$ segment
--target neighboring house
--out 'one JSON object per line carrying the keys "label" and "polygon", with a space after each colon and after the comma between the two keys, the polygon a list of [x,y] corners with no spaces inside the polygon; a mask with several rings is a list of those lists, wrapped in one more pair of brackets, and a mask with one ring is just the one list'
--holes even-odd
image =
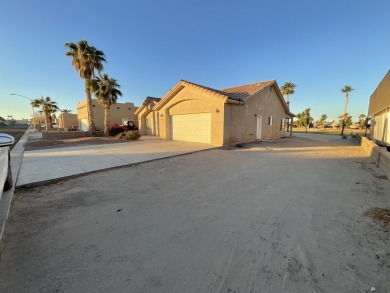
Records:
{"label": "neighboring house", "polygon": [[61,113],[60,115],[59,113],[58,120],[59,128],[74,129],[78,127],[78,119],[77,114],[67,113]]}
{"label": "neighboring house", "polygon": [[390,147],[390,70],[388,72],[370,97],[368,113],[368,117],[371,117],[371,123],[370,127],[371,137],[377,144]]}
{"label": "neighboring house", "polygon": [[289,111],[282,94],[275,80],[266,81],[218,90],[181,80],[153,107],[154,115],[159,136],[163,139],[177,140],[194,142],[209,143],[216,145],[222,145],[231,143],[251,141],[258,139],[276,138],[285,136],[286,121],[288,121],[290,135],[292,130],[292,120],[295,115]]}
{"label": "neighboring house", "polygon": [[159,129],[157,116],[157,112],[153,111],[154,106],[162,99],[158,98],[152,97],[147,97],[141,106],[135,111],[135,115],[137,115],[138,119],[138,125],[140,132],[141,135],[159,135]]}
{"label": "neighboring house", "polygon": [[[133,103],[117,103],[110,106],[110,123],[115,123],[122,124],[126,120],[130,120],[137,124],[135,113],[137,109]],[[77,104],[78,129],[82,131],[88,131],[89,127],[87,106],[87,98],[85,100]],[[92,99],[92,103],[94,118],[95,125],[97,130],[104,130],[104,108],[96,99]]]}

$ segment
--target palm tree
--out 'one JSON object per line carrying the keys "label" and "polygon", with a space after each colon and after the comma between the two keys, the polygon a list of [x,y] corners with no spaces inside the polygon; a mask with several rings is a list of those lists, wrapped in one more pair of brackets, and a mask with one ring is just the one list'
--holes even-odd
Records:
{"label": "palm tree", "polygon": [[32,102],[31,103],[33,107],[41,107],[42,111],[42,113],[44,113],[45,118],[46,130],[48,130],[48,128],[52,128],[52,124],[51,115],[53,114],[59,109],[56,102],[52,101],[50,97],[45,97],[47,98],[40,97],[42,98],[32,100]]}
{"label": "palm tree", "polygon": [[119,97],[122,96],[122,92],[119,90],[120,86],[115,79],[111,78],[106,74],[102,75],[100,74],[87,82],[91,92],[96,96],[99,103],[103,105],[105,111],[104,124],[104,135],[108,136],[109,132],[110,116],[110,109],[111,105],[116,103]]}
{"label": "palm tree", "polygon": [[295,89],[296,85],[294,83],[290,82],[285,82],[283,86],[281,87],[281,91],[283,95],[287,96],[286,101],[286,103],[289,109],[289,96],[295,93]]}
{"label": "palm tree", "polygon": [[90,46],[86,40],[82,40],[76,43],[66,43],[64,46],[70,50],[64,55],[72,57],[72,65],[79,74],[80,78],[84,79],[87,102],[89,128],[93,135],[97,129],[95,127],[93,109],[92,104],[91,93],[88,85],[88,81],[92,79],[95,75],[95,69],[100,73],[103,69],[103,62],[106,62],[105,55],[103,51],[99,50],[92,46]]}
{"label": "palm tree", "polygon": [[348,100],[349,93],[353,90],[354,90],[351,86],[347,85],[345,87],[341,89],[341,92],[346,94],[346,100],[343,115],[342,129],[341,134],[342,136],[344,133],[344,131],[346,119],[346,112],[347,108]]}
{"label": "palm tree", "polygon": [[72,111],[73,110],[64,109],[59,111],[63,114],[71,113]]}

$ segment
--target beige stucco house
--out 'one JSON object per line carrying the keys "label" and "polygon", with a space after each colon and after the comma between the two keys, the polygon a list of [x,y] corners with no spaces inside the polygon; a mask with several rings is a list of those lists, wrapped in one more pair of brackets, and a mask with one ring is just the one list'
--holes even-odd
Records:
{"label": "beige stucco house", "polygon": [[371,117],[371,123],[370,130],[372,139],[377,143],[384,146],[390,146],[390,70],[388,72],[370,97],[368,113],[368,117]]}
{"label": "beige stucco house", "polygon": [[[281,137],[285,135],[286,122],[288,119],[290,135],[292,128],[292,120],[295,115],[290,112],[275,80],[265,81],[218,90],[182,80],[149,110],[148,116],[153,110],[154,124],[157,129],[154,133],[163,139],[207,143],[218,145],[222,145],[239,142],[253,141],[257,139],[263,139]],[[147,99],[144,108],[153,105]],[[142,126],[142,114],[140,109],[141,119],[139,115]]]}
{"label": "beige stucco house", "polygon": [[67,113],[62,113],[58,116],[58,120],[59,128],[71,129],[79,127],[78,126],[78,119],[77,114]]}
{"label": "beige stucco house", "polygon": [[153,135],[158,136],[159,134],[159,127],[158,123],[157,112],[153,110],[154,106],[162,99],[159,98],[151,97],[147,97],[141,106],[135,111],[135,114],[138,118],[138,125],[140,132],[141,135]]}
{"label": "beige stucco house", "polygon": [[[133,103],[117,103],[110,106],[110,122],[115,123],[122,124],[123,121],[128,120],[134,121],[134,123],[137,123],[135,112],[137,109]],[[88,113],[87,109],[88,105],[87,102],[87,98],[85,100],[77,104],[78,129],[82,131],[89,131]],[[104,130],[104,108],[96,99],[92,99],[92,104],[94,116],[94,120],[95,124],[97,130]]]}

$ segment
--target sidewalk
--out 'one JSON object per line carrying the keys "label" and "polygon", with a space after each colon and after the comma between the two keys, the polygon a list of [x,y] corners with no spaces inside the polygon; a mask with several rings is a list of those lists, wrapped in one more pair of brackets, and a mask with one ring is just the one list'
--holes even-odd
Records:
{"label": "sidewalk", "polygon": [[[187,142],[164,140],[154,137],[143,136],[139,141],[134,142],[113,144],[80,146],[64,148],[29,151],[24,152],[22,164],[16,183],[17,187],[46,183],[55,180],[71,176],[84,174],[117,167],[123,166],[175,156],[186,154],[209,149],[216,148],[217,146],[206,144]],[[30,134],[36,136],[36,132]]]}
{"label": "sidewalk", "polygon": [[11,152],[11,166],[13,182],[14,182],[13,187],[9,190],[3,193],[0,199],[0,240],[2,235],[9,212],[10,207],[15,187],[15,183],[18,177],[18,176],[22,162],[23,155],[24,151],[24,145],[27,141],[30,134],[30,128],[25,133],[14,147]]}

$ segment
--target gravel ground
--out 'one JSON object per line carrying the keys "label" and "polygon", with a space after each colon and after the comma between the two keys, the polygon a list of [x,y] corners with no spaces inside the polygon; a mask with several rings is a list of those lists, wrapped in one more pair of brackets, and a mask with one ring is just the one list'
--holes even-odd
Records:
{"label": "gravel ground", "polygon": [[389,228],[379,220],[372,219],[369,215],[374,208],[385,209],[390,208],[390,183],[351,140],[318,137],[308,138],[290,138],[268,143],[246,145],[242,148],[212,150],[88,175],[55,184],[17,191],[3,240],[0,267],[0,292],[268,292],[370,292],[374,287],[376,292],[390,292],[390,249]]}

